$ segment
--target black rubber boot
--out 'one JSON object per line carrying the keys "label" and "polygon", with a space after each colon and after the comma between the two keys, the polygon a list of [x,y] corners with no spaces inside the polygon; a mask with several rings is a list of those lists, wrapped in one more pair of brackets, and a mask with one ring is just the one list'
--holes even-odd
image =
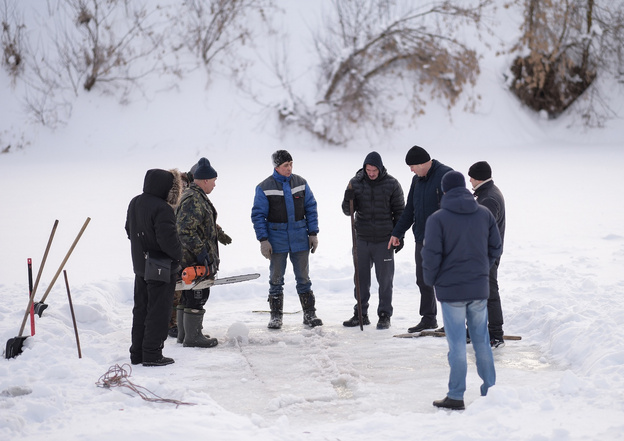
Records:
{"label": "black rubber boot", "polygon": [[185,335],[183,343],[183,347],[198,347],[207,348],[216,346],[219,341],[215,338],[206,338],[202,332],[202,323],[205,310],[201,310],[188,308],[184,308],[184,325]]}
{"label": "black rubber boot", "polygon": [[270,305],[271,315],[270,320],[267,327],[270,329],[281,329],[283,321],[283,294],[276,296],[269,296],[268,301]]}
{"label": "black rubber boot", "polygon": [[323,324],[322,320],[317,317],[315,313],[315,299],[314,295],[311,290],[310,292],[299,294],[300,300],[303,310],[303,324],[311,327],[322,326]]}
{"label": "black rubber boot", "polygon": [[183,343],[184,341],[185,336],[184,321],[184,306],[179,304],[176,308],[176,318],[178,330],[177,341],[177,343]]}

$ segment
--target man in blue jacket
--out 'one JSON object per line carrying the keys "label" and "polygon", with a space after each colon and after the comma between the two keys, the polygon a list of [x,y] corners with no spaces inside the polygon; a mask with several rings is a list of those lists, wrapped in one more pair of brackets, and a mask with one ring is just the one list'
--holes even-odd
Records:
{"label": "man in blue jacket", "polygon": [[425,223],[428,217],[440,208],[440,201],[442,197],[441,182],[442,178],[451,168],[430,157],[426,150],[418,146],[413,146],[406,155],[406,162],[410,169],[415,175],[412,180],[411,186],[407,197],[405,209],[394,228],[388,245],[388,249],[399,246],[405,233],[411,226],[416,242],[415,256],[416,268],[416,282],[421,295],[419,312],[422,318],[418,324],[408,329],[410,333],[419,332],[426,329],[433,329],[438,327],[437,318],[437,306],[434,292],[432,288],[424,283],[422,272],[422,260],[421,253],[425,231]]}
{"label": "man in blue jacket", "polygon": [[309,327],[322,326],[322,322],[315,314],[315,300],[309,276],[309,254],[315,252],[318,245],[317,235],[319,231],[317,205],[315,198],[305,179],[292,173],[293,163],[292,155],[285,150],[277,150],[272,156],[274,169],[273,174],[260,183],[256,188],[251,217],[257,238],[260,242],[261,254],[270,261],[269,301],[271,312],[271,317],[268,325],[269,329],[280,329],[282,325],[283,311],[283,294],[284,276],[288,257],[290,257],[296,281],[296,288],[303,310],[303,323]]}
{"label": "man in blue jacket", "polygon": [[433,402],[436,407],[459,410],[464,408],[463,396],[466,389],[467,362],[466,357],[466,323],[475,353],[478,374],[482,380],[481,395],[485,396],[489,388],[495,384],[496,376],[488,329],[487,303],[489,294],[489,271],[502,252],[502,247],[499,229],[491,212],[485,207],[478,204],[466,186],[464,176],[457,171],[450,171],[442,178],[442,188],[444,192],[440,209],[429,217],[426,223],[424,245],[422,252],[424,281],[435,289],[436,296],[441,305],[446,336],[449,348],[448,357],[450,372],[447,397]]}

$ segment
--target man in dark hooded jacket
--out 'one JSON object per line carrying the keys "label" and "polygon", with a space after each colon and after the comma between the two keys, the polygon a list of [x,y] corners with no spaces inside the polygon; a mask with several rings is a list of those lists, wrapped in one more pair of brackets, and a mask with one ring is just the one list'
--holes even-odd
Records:
{"label": "man in dark hooded jacket", "polygon": [[447,397],[433,402],[433,406],[451,409],[464,409],[463,397],[466,387],[467,360],[466,355],[466,326],[467,324],[475,354],[478,374],[482,380],[481,395],[485,396],[489,388],[495,384],[496,376],[487,323],[487,301],[489,294],[489,270],[502,253],[501,240],[497,224],[490,211],[477,203],[467,188],[462,173],[451,171],[444,175],[441,183],[444,195],[441,201],[441,208],[427,219],[422,253],[424,282],[435,289],[436,296],[441,305],[447,342],[449,347],[448,359],[450,367]]}
{"label": "man in dark hooded jacket", "polygon": [[[133,198],[128,207],[125,229],[130,240],[133,266],[135,276],[132,333],[132,344],[130,351],[132,364],[142,364],[146,366],[163,366],[173,363],[174,359],[162,356],[162,351],[167,335],[168,323],[172,310],[172,304],[176,280],[182,256],[182,249],[177,235],[174,208],[179,200],[181,189],[180,173],[176,170],[169,171],[158,169],[152,169],[147,171],[144,181],[143,193]],[[147,252],[153,255],[167,256],[172,260],[170,281],[148,281],[144,279]]]}
{"label": "man in dark hooded jacket", "polygon": [[[404,209],[404,197],[402,189],[398,181],[388,173],[378,152],[371,152],[366,157],[362,167],[350,181],[342,203],[342,209],[345,215],[350,216],[350,201],[352,201],[355,218],[356,242],[358,274],[362,315],[362,323],[366,325],[371,324],[368,315],[371,281],[371,270],[374,264],[378,286],[379,302],[377,310],[378,318],[377,329],[388,329],[393,311],[392,302],[394,267],[394,253],[399,251],[403,245],[389,250],[386,245],[396,224]],[[342,324],[351,327],[359,326],[360,318],[357,303],[354,307],[354,316]]]}
{"label": "man in dark hooded jacket", "polygon": [[394,228],[388,246],[389,250],[392,246],[398,246],[405,233],[411,225],[415,240],[416,283],[420,292],[420,306],[419,313],[422,318],[418,324],[408,329],[410,333],[419,332],[426,329],[433,329],[437,327],[437,305],[433,289],[425,284],[422,275],[422,260],[421,253],[425,231],[425,224],[428,217],[439,209],[442,196],[441,183],[442,178],[451,168],[430,157],[426,150],[418,146],[413,146],[408,152],[405,160],[410,169],[414,174],[406,202],[405,210]]}

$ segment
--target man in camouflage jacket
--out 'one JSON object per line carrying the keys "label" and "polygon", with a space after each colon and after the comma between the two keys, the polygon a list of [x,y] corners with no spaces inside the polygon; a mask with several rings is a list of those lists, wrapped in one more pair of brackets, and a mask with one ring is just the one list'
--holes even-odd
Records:
{"label": "man in camouflage jacket", "polygon": [[[207,158],[202,158],[198,163],[193,176],[193,181],[183,194],[177,213],[177,230],[183,250],[182,261],[182,267],[197,266],[206,266],[209,277],[214,277],[218,270],[220,261],[218,247],[219,228],[216,222],[218,213],[208,197],[216,185],[217,173]],[[183,291],[177,310],[178,333],[177,340],[185,347],[212,347],[218,344],[218,340],[202,334],[202,322],[205,311],[204,306],[209,297],[210,287],[202,290],[193,290]]]}

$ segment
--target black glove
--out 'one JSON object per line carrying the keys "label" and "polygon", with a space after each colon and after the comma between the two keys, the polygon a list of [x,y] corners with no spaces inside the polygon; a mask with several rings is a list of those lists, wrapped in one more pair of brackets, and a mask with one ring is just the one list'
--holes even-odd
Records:
{"label": "black glove", "polygon": [[350,201],[355,199],[355,192],[353,189],[347,188],[345,191],[344,198],[345,200]]}
{"label": "black glove", "polygon": [[222,229],[219,229],[218,234],[218,240],[221,244],[226,245],[231,244],[232,242],[232,240],[230,236],[225,233]]}
{"label": "black glove", "polygon": [[208,253],[206,249],[204,248],[200,253],[198,256],[198,263],[205,266],[208,272],[208,276],[210,277],[214,277],[218,269],[214,264],[214,262],[211,262]]}
{"label": "black glove", "polygon": [[393,247],[395,252],[395,254],[399,252],[404,246],[404,239],[402,238],[399,239],[400,242],[398,246]]}

